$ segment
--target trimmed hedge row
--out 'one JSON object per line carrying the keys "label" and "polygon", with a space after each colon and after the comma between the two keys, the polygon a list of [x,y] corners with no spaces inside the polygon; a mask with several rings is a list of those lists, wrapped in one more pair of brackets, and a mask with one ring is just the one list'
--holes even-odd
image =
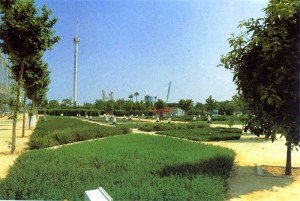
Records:
{"label": "trimmed hedge row", "polygon": [[120,126],[118,127],[112,127],[102,126],[95,124],[90,123],[68,117],[47,117],[48,121],[39,121],[32,135],[30,136],[29,145],[31,149],[38,149],[43,148],[80,141],[97,138],[112,136],[116,135],[127,134],[131,132],[129,128]]}
{"label": "trimmed hedge row", "polygon": [[211,141],[232,140],[239,140],[241,136],[242,132],[242,130],[241,129],[233,128],[195,128],[197,129],[183,130],[176,130],[162,131],[156,132],[159,134],[176,137],[183,138],[195,141]]}
{"label": "trimmed hedge row", "polygon": [[[192,121],[194,116],[196,116],[196,121],[207,121],[207,116],[203,116],[203,115],[199,117],[200,116],[194,115],[188,115],[185,117],[186,116],[182,116],[178,117],[174,116],[172,118],[173,121]],[[232,118],[234,120],[240,120],[243,118],[239,117],[232,116],[226,115],[223,115],[219,116],[211,116],[212,121],[227,121],[231,119]]]}
{"label": "trimmed hedge row", "polygon": [[224,200],[228,188],[226,180],[229,176],[235,157],[234,151],[226,148],[184,141],[171,138],[136,134],[110,138],[103,140],[82,143],[53,150],[35,150],[24,153],[15,162],[6,178],[0,181],[0,200],[84,200],[84,191],[98,188],[100,185],[111,195],[114,200],[166,200],[170,201],[184,200],[211,201]]}
{"label": "trimmed hedge row", "polygon": [[147,123],[139,125],[138,129],[144,131],[150,132],[151,131],[158,131],[175,130],[193,129],[198,128],[205,128],[209,127],[209,124],[202,122],[193,122],[191,123],[186,124],[176,123],[169,124],[165,123]]}
{"label": "trimmed hedge row", "polygon": [[[80,114],[82,116],[88,115],[97,116],[102,115],[106,113],[104,110],[93,109],[81,108],[76,108],[74,109],[68,108],[66,109],[50,109],[46,110],[46,114],[50,115],[59,116],[62,114],[65,116],[77,116],[77,114]],[[153,111],[141,111],[133,110],[135,111],[130,111],[130,114],[134,114],[134,115],[138,114],[140,116],[143,114],[147,116],[151,116],[155,114],[154,113]],[[113,111],[113,113],[114,115],[119,116],[128,115],[126,111],[124,110],[117,110]],[[38,111],[42,114],[45,112],[41,110],[42,111]]]}

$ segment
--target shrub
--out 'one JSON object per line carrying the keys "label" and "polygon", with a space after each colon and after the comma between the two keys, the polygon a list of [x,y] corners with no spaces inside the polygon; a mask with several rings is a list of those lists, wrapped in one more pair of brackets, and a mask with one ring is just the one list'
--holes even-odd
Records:
{"label": "shrub", "polygon": [[129,129],[118,127],[110,127],[93,124],[76,119],[74,119],[67,117],[53,117],[49,116],[47,121],[39,121],[32,135],[30,136],[29,145],[31,149],[36,149],[43,148],[80,141],[91,139],[111,136],[123,134],[127,134],[130,132]]}
{"label": "shrub", "polygon": [[231,140],[236,140],[240,139],[242,131],[241,129],[225,128],[208,128],[204,127],[204,128],[189,129],[183,130],[176,130],[162,131],[158,132],[159,134],[176,137],[183,138],[195,141],[210,141]]}
{"label": "shrub", "polygon": [[15,162],[5,179],[0,180],[0,199],[5,200],[9,199],[16,200],[84,200],[84,190],[96,189],[101,186],[116,200],[213,200],[224,200],[227,188],[227,179],[232,168],[235,154],[232,150],[225,148],[162,137],[135,134],[121,136],[98,141],[86,142],[53,150],[37,150],[25,152]]}
{"label": "shrub", "polygon": [[140,130],[149,132],[150,131],[159,131],[176,130],[192,129],[197,128],[205,128],[210,126],[206,123],[202,122],[192,122],[190,123],[185,124],[179,123],[174,123],[170,124],[164,123],[148,123],[139,125],[138,129]]}

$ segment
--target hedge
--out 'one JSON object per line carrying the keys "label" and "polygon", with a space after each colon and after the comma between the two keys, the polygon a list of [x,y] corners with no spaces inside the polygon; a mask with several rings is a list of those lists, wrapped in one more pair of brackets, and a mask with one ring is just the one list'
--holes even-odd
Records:
{"label": "hedge", "polygon": [[209,127],[209,124],[202,122],[193,122],[185,124],[179,123],[173,123],[169,124],[165,123],[146,123],[139,125],[138,129],[144,131],[157,131],[174,130],[192,129],[197,128],[205,128]]}
{"label": "hedge", "polygon": [[69,117],[54,117],[48,116],[46,121],[39,121],[32,135],[30,136],[29,145],[31,149],[38,149],[43,148],[80,141],[97,138],[126,134],[130,133],[130,129],[127,127],[117,126],[119,127],[111,127],[103,126],[82,121],[77,119],[73,119]]}
{"label": "hedge", "polygon": [[164,135],[176,137],[183,138],[195,141],[211,141],[232,140],[239,140],[241,136],[242,132],[242,130],[241,129],[233,128],[194,128],[196,129],[182,130],[174,130],[162,131],[156,132],[163,135]]}
{"label": "hedge", "polygon": [[95,189],[101,186],[111,195],[114,200],[195,200],[199,201],[218,200],[224,200],[228,188],[227,181],[234,162],[235,153],[230,149],[163,137],[152,136],[139,134],[130,134],[102,140],[82,143],[53,150],[37,150],[26,152],[19,157],[10,170],[6,178],[0,181],[0,200],[84,200],[84,191]]}

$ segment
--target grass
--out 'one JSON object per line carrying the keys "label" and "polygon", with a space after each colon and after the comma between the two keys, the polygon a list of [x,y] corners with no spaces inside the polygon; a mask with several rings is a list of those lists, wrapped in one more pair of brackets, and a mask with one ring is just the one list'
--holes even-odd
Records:
{"label": "grass", "polygon": [[233,164],[235,154],[232,150],[224,148],[163,137],[151,136],[139,134],[130,134],[102,140],[82,143],[53,150],[40,150],[28,151],[20,156],[10,170],[8,176],[0,182],[0,199],[44,199],[59,200],[65,199],[72,200],[83,200],[84,191],[94,189],[101,186],[116,200],[224,200],[227,188],[226,182]]}
{"label": "grass", "polygon": [[80,120],[68,117],[47,116],[47,121],[39,121],[32,135],[30,136],[29,145],[31,149],[37,149],[50,147],[52,146],[64,144],[91,139],[99,138],[118,135],[130,133],[130,129],[126,127],[122,127],[122,126],[114,128],[114,127],[110,128],[110,127],[84,122]]}
{"label": "grass", "polygon": [[175,130],[162,131],[158,132],[157,133],[168,136],[183,138],[196,141],[210,141],[231,140],[236,140],[240,139],[242,131],[241,129],[233,128],[197,128],[195,129]]}

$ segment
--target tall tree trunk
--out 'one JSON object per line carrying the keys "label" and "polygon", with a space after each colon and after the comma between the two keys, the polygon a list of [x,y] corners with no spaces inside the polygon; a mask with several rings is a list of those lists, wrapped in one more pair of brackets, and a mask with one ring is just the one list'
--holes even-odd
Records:
{"label": "tall tree trunk", "polygon": [[35,103],[35,109],[36,119],[36,123],[38,120],[38,104],[36,100]]}
{"label": "tall tree trunk", "polygon": [[13,154],[15,153],[16,145],[16,133],[17,117],[19,110],[19,106],[20,92],[21,84],[23,76],[24,68],[24,64],[22,61],[21,66],[21,70],[17,85],[17,93],[15,106],[13,112],[13,120],[12,135],[11,152],[11,154]]}
{"label": "tall tree trunk", "polygon": [[287,151],[286,164],[285,175],[291,175],[292,173],[291,166],[292,168],[291,163],[291,143],[292,142],[288,141],[286,147],[287,145]]}
{"label": "tall tree trunk", "polygon": [[26,112],[26,98],[27,94],[25,89],[24,91],[25,91],[24,95],[23,104],[23,109],[24,107],[23,112],[23,118],[22,133],[22,137],[25,137],[25,126],[26,114],[25,116]]}
{"label": "tall tree trunk", "polygon": [[32,120],[36,119],[34,120],[36,121],[31,121],[31,123],[32,125],[30,126],[35,127],[36,125],[38,116],[37,111],[37,103],[34,97],[32,100]]}

